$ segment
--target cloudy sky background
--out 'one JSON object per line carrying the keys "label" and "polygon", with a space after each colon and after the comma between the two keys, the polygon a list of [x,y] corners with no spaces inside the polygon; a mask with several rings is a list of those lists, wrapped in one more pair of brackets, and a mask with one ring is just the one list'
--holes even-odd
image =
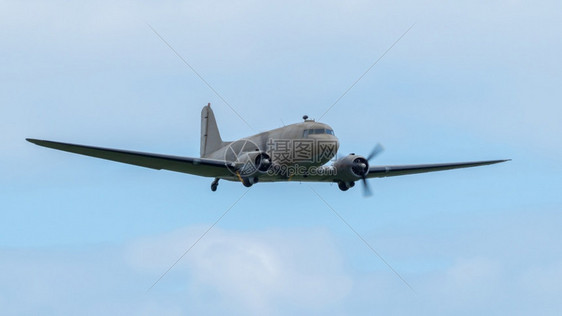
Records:
{"label": "cloudy sky background", "polygon": [[[556,1],[432,2],[427,1],[383,2],[358,1],[267,4],[257,1],[165,1],[161,3],[36,1],[0,1],[0,144],[0,305],[6,314],[147,314],[178,315],[190,313],[277,314],[528,314],[558,315],[562,307],[562,231],[562,176],[561,3]],[[177,155],[198,156],[200,108],[211,101],[224,139],[234,139],[300,120],[305,113],[316,119],[413,23],[412,29],[322,120],[333,127],[341,143],[341,153],[367,154],[378,141],[387,148],[375,164],[405,164],[511,158],[509,163],[472,169],[369,181],[376,196],[364,199],[359,187],[341,193],[335,185],[315,184],[311,186],[406,279],[418,294],[413,293],[319,200],[305,183],[258,184],[148,293],[149,286],[226,210],[247,190],[238,183],[222,182],[214,193],[209,190],[211,179],[140,168],[40,148],[23,140],[30,137]],[[246,119],[249,128],[156,37],[147,24],[152,25]]]}

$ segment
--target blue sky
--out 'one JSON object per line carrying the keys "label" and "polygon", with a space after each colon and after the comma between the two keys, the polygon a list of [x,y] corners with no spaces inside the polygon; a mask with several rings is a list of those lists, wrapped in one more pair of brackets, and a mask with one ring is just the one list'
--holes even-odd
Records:
{"label": "blue sky", "polygon": [[[167,1],[163,3],[34,1],[0,1],[0,138],[3,148],[0,163],[0,305],[6,314],[252,314],[516,314],[559,315],[562,274],[562,196],[562,146],[560,2],[550,1],[373,2],[365,1],[267,4],[256,1]],[[412,30],[321,120],[333,127],[341,143],[340,154],[367,154],[378,141],[387,148],[374,164],[404,164],[512,158],[509,164],[369,181],[375,196],[363,199],[360,188],[341,193],[335,184],[310,185],[409,282],[417,294],[412,293],[313,193],[306,183],[257,184],[148,294],[146,290],[246,189],[239,183],[221,182],[218,192],[210,192],[211,179],[129,166],[41,148],[23,141],[28,137],[195,157],[199,152],[200,107],[211,101],[224,139],[235,139],[297,121],[305,114],[316,119],[414,22]],[[249,128],[154,35],[146,23],[150,24],[211,83],[250,124]]]}

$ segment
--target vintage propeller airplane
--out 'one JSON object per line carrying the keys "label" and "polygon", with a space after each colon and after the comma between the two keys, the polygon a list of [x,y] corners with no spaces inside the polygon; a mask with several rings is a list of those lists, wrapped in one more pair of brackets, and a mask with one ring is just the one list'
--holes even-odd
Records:
{"label": "vintage propeller airplane", "polygon": [[240,140],[229,142],[222,141],[213,112],[209,104],[202,108],[201,119],[201,132],[200,157],[183,157],[106,148],[27,138],[29,142],[45,147],[98,158],[155,169],[161,169],[214,178],[210,189],[216,192],[219,180],[240,181],[244,186],[249,187],[259,182],[297,181],[310,182],[336,182],[340,190],[345,191],[354,186],[356,181],[362,180],[364,187],[364,195],[372,195],[366,179],[371,178],[405,175],[495,164],[509,160],[495,160],[467,162],[408,165],[372,166],[368,162],[383,150],[379,144],[366,157],[353,153],[336,160],[330,165],[325,165],[336,155],[339,145],[338,140],[330,126],[310,119],[305,115],[304,122],[293,124],[254,135]]}

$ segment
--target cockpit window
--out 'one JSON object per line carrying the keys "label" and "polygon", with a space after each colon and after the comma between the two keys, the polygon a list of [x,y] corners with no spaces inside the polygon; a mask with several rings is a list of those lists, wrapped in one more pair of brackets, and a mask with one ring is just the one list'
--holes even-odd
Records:
{"label": "cockpit window", "polygon": [[307,137],[308,135],[315,134],[325,134],[334,135],[334,131],[330,129],[308,129],[303,131],[303,137]]}

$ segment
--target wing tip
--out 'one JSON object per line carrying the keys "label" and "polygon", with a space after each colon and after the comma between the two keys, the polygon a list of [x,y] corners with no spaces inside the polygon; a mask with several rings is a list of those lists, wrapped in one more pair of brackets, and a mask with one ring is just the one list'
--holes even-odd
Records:
{"label": "wing tip", "polygon": [[51,144],[55,144],[56,142],[49,141],[45,140],[30,138],[25,138],[25,140],[36,145],[46,147],[50,147],[47,145]]}
{"label": "wing tip", "polygon": [[43,146],[45,145],[43,144],[51,143],[50,141],[38,139],[30,138],[26,138],[25,140],[36,145]]}
{"label": "wing tip", "polygon": [[482,164],[484,165],[488,165],[502,163],[507,162],[513,160],[511,159],[497,159],[499,160],[495,160],[483,161]]}

